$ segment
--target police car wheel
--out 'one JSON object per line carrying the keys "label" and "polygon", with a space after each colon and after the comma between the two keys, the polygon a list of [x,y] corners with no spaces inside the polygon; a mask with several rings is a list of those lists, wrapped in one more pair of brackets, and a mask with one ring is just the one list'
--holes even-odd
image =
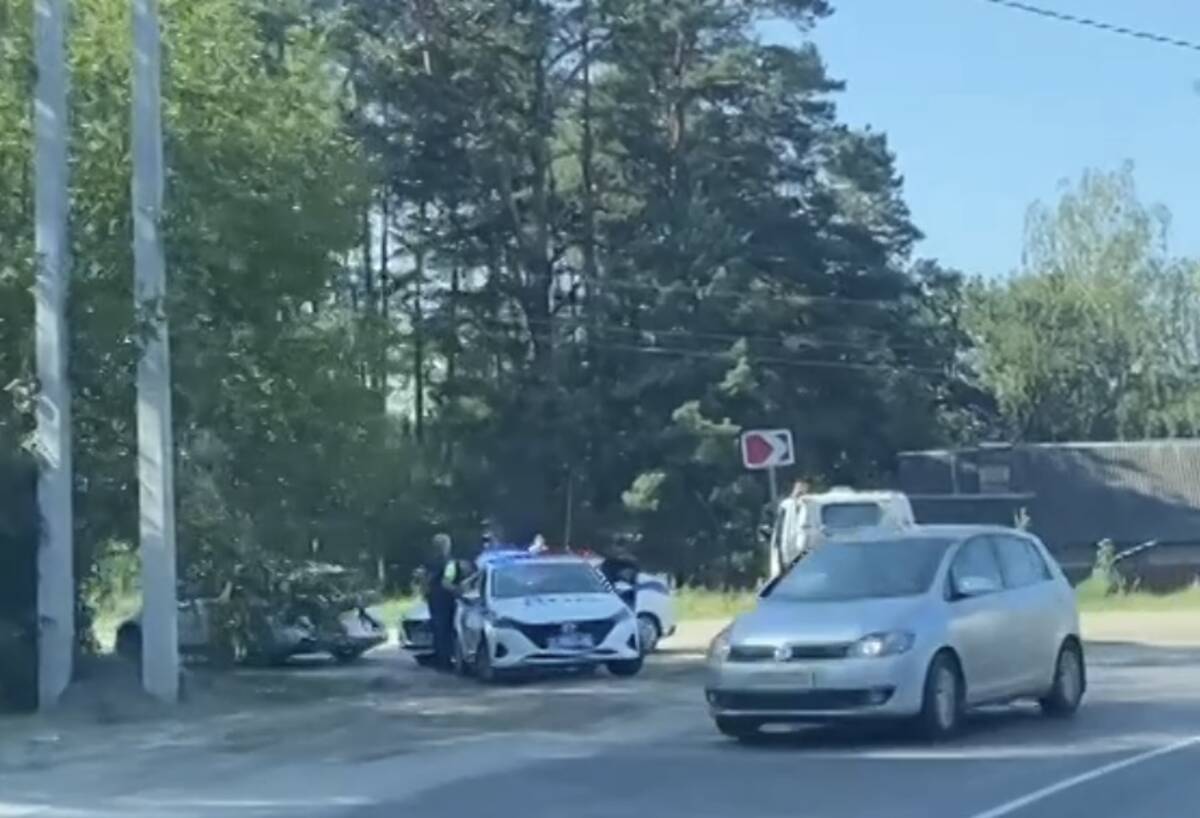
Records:
{"label": "police car wheel", "polygon": [[642,613],[637,616],[639,639],[642,652],[646,654],[654,652],[661,637],[660,628],[655,618],[651,614]]}
{"label": "police car wheel", "polygon": [[612,675],[619,677],[631,677],[637,675],[642,669],[644,660],[640,657],[632,660],[620,660],[609,662],[606,666]]}

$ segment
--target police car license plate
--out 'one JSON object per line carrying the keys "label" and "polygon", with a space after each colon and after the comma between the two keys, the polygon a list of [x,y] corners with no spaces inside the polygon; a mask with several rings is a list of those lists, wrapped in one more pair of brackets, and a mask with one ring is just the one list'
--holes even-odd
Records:
{"label": "police car license plate", "polygon": [[549,644],[550,648],[561,650],[584,650],[592,648],[594,644],[593,640],[590,634],[574,632],[575,633],[564,633],[550,637]]}

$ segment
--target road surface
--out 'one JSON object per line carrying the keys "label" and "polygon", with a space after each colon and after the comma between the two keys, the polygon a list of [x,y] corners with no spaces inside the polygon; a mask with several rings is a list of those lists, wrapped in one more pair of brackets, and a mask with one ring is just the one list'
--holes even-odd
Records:
{"label": "road surface", "polygon": [[423,687],[381,692],[355,707],[342,702],[314,714],[311,730],[276,735],[257,722],[230,746],[160,747],[139,757],[122,754],[7,774],[0,766],[0,818],[60,816],[75,818],[243,818],[287,815],[317,818],[459,818],[477,815],[680,818],[796,818],[1169,818],[1195,815],[1200,799],[1200,650],[1113,644],[1091,646],[1091,687],[1085,706],[1073,722],[1049,722],[1032,707],[994,709],[976,715],[965,737],[945,746],[926,746],[892,730],[843,731],[809,730],[747,748],[714,733],[701,702],[696,659],[664,656],[639,680],[592,679],[556,680],[480,692],[472,683],[404,669]]}

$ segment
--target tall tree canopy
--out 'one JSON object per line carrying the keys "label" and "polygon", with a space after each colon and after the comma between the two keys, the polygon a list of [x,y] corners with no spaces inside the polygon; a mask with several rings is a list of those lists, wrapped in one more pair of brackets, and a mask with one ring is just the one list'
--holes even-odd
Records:
{"label": "tall tree canopy", "polygon": [[918,235],[900,196],[900,182],[883,136],[839,125],[830,96],[838,90],[812,44],[768,45],[755,38],[755,24],[768,16],[790,20],[801,35],[830,9],[824,2],[721,2],[621,0],[538,1],[413,3],[402,15],[374,3],[354,3],[341,31],[356,103],[351,123],[371,150],[382,177],[377,208],[383,219],[370,303],[396,295],[409,355],[395,374],[409,396],[417,435],[439,452],[451,483],[475,508],[492,510],[524,534],[539,526],[558,538],[602,538],[626,527],[637,529],[653,556],[701,573],[746,550],[762,499],[761,487],[740,473],[734,437],[746,425],[787,425],[797,431],[803,474],[848,481],[879,479],[898,446],[938,442],[961,335],[937,333],[932,301],[957,278],[909,274],[909,252]]}
{"label": "tall tree canopy", "polygon": [[[758,568],[752,555],[766,487],[739,469],[735,439],[742,427],[790,426],[799,444],[796,475],[820,482],[881,482],[898,450],[972,433],[981,396],[968,387],[957,273],[909,258],[917,238],[885,136],[840,124],[833,101],[840,88],[805,35],[832,9],[822,0],[420,0],[408,3],[227,0],[173,0],[164,4],[169,247],[181,544],[189,569],[218,575],[260,551],[410,564],[435,526],[473,537],[482,518],[494,517],[516,538],[541,530],[550,540],[602,546],[616,536],[631,541],[648,561],[695,581],[746,581]],[[72,27],[73,256],[71,313],[81,559],[135,536],[133,373],[138,337],[130,284],[128,2],[77,0]],[[29,429],[31,302],[29,0],[0,0],[0,386],[0,445],[15,448]],[[795,45],[765,44],[755,33],[767,17],[795,25]]]}
{"label": "tall tree canopy", "polygon": [[1089,171],[1074,185],[1065,186],[1057,205],[1035,204],[1028,214],[1023,268],[1009,280],[976,283],[968,312],[968,324],[976,342],[981,376],[998,400],[1008,435],[1020,440],[1101,440],[1196,434],[1198,421],[1195,385],[1200,349],[1197,345],[1197,271],[1195,263],[1170,256],[1167,245],[1168,213],[1138,200],[1131,165],[1112,173]]}

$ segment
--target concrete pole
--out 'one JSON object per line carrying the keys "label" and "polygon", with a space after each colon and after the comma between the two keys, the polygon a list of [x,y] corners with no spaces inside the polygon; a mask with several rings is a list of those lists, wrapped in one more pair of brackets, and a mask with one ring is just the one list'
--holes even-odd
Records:
{"label": "concrete pole", "polygon": [[68,69],[65,49],[67,0],[36,0],[34,26],[36,71],[34,131],[35,143],[35,246],[37,262],[35,285],[36,368],[39,390],[36,412],[36,436],[39,461],[38,503],[42,526],[37,579],[39,705],[44,709],[55,706],[71,679],[75,641],[71,411],[67,364],[69,340],[65,315],[69,285],[68,94]]}
{"label": "concrete pole", "polygon": [[164,188],[160,77],[160,35],[157,0],[133,0],[132,188],[136,308],[144,331],[137,373],[137,407],[140,546],[143,596],[142,638],[143,684],[148,693],[168,703],[178,699],[179,677],[176,577],[175,512],[169,335],[165,307],[165,263],[161,234]]}
{"label": "concrete pole", "polygon": [[769,518],[772,523],[772,532],[769,542],[769,562],[768,566],[769,578],[774,578],[783,570],[782,543],[775,540],[775,533],[778,528],[778,520],[780,512],[780,503],[776,467],[770,467],[768,471],[769,489],[771,508]]}

